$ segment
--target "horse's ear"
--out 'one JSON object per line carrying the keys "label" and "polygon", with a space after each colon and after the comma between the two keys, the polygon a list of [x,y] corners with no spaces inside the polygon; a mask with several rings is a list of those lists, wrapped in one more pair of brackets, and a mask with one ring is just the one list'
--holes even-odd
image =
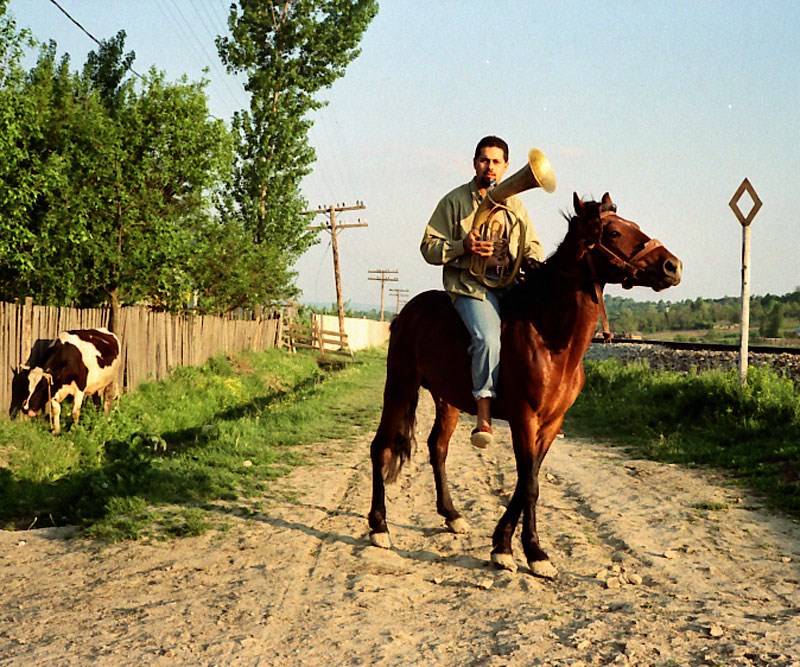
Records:
{"label": "horse's ear", "polygon": [[573,192],[573,207],[576,215],[581,217],[583,208],[583,203],[579,196],[578,196],[577,192]]}
{"label": "horse's ear", "polygon": [[616,204],[612,200],[609,193],[607,192],[602,196],[600,211],[616,211]]}

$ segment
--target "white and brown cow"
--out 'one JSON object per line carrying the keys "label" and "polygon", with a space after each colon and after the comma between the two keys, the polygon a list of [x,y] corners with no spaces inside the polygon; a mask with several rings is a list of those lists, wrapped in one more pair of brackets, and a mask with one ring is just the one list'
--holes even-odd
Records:
{"label": "white and brown cow", "polygon": [[30,417],[49,409],[52,419],[52,433],[57,436],[60,432],[61,402],[68,396],[73,396],[72,416],[75,423],[79,421],[81,407],[85,396],[103,397],[105,413],[109,413],[114,398],[118,396],[118,372],[120,360],[120,342],[117,336],[105,328],[67,331],[60,333],[47,350],[47,356],[43,366],[31,368],[28,374],[28,394],[22,409]]}

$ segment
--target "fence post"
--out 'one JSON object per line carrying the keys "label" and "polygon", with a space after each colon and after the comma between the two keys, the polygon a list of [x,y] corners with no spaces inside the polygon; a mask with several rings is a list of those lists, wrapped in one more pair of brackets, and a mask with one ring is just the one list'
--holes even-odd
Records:
{"label": "fence post", "polygon": [[29,353],[33,347],[33,301],[32,297],[26,297],[24,303],[22,311],[23,333],[23,337],[21,351],[22,354]]}

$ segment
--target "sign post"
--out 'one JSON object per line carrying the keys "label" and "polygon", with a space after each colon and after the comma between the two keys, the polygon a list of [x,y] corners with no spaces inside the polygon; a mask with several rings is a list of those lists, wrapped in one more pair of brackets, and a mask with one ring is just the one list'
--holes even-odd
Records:
{"label": "sign post", "polygon": [[[739,368],[740,380],[742,384],[746,383],[748,360],[749,326],[750,276],[750,224],[762,206],[762,202],[747,178],[745,178],[730,200],[729,205],[742,226],[743,232],[742,255],[741,321],[740,328],[740,351]],[[748,214],[744,214],[739,207],[739,202],[745,193],[749,195],[753,204]]]}

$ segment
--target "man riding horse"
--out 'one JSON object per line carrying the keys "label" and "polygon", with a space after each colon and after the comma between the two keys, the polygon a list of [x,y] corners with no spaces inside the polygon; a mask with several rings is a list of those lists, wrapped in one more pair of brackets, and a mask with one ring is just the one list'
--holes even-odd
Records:
{"label": "man riding horse", "polygon": [[[681,282],[682,262],[658,241],[648,236],[635,222],[622,218],[608,192],[599,201],[583,200],[573,193],[573,215],[565,215],[568,231],[555,251],[522,281],[514,281],[533,230],[512,195],[537,186],[552,193],[556,180],[545,156],[535,149],[530,151],[527,165],[492,190],[486,179],[502,176],[508,159],[504,148],[489,144],[476,151],[476,180],[446,196],[432,219],[429,251],[434,260],[445,265],[445,286],[471,283],[465,269],[487,288],[485,294],[503,294],[503,318],[499,327],[502,344],[495,398],[476,403],[476,383],[471,372],[473,341],[457,309],[459,303],[472,306],[484,300],[460,292],[426,291],[411,299],[391,324],[381,419],[369,449],[372,468],[372,499],[368,518],[371,544],[391,549],[386,509],[385,485],[396,480],[404,463],[411,457],[416,434],[416,411],[421,386],[431,394],[437,412],[427,441],[436,489],[436,510],[453,533],[468,533],[469,525],[454,505],[447,482],[446,461],[450,439],[456,429],[460,412],[481,414],[479,425],[489,425],[488,402],[495,417],[509,422],[517,473],[515,489],[492,535],[491,561],[498,569],[517,570],[511,540],[519,523],[522,545],[531,574],[552,579],[558,572],[540,543],[537,524],[538,478],[546,453],[559,432],[565,414],[577,398],[584,384],[583,358],[603,314],[603,290],[606,284],[620,284],[624,289],[640,286],[660,291]],[[484,246],[470,229],[475,228],[483,236],[503,238]],[[448,236],[446,226],[436,230],[447,219],[458,225]],[[479,189],[486,195],[474,209]],[[491,379],[491,371],[484,371],[483,380]],[[537,260],[541,249],[529,251]]]}
{"label": "man riding horse", "polygon": [[[445,195],[437,205],[425,230],[420,247],[422,255],[429,264],[443,265],[443,285],[471,336],[470,348],[473,395],[476,402],[477,422],[470,439],[474,446],[484,448],[493,441],[491,422],[491,401],[495,398],[500,358],[501,301],[508,287],[503,285],[492,286],[474,276],[475,257],[482,258],[486,271],[499,275],[512,264],[519,245],[519,235],[524,235],[522,253],[525,259],[539,261],[543,260],[543,250],[527,212],[519,198],[513,195],[505,199],[503,209],[495,213],[496,219],[487,223],[496,225],[501,232],[493,239],[472,224],[480,205],[506,172],[509,162],[508,144],[497,136],[487,136],[478,141],[473,158],[474,178]],[[511,215],[519,224],[509,224]]]}

